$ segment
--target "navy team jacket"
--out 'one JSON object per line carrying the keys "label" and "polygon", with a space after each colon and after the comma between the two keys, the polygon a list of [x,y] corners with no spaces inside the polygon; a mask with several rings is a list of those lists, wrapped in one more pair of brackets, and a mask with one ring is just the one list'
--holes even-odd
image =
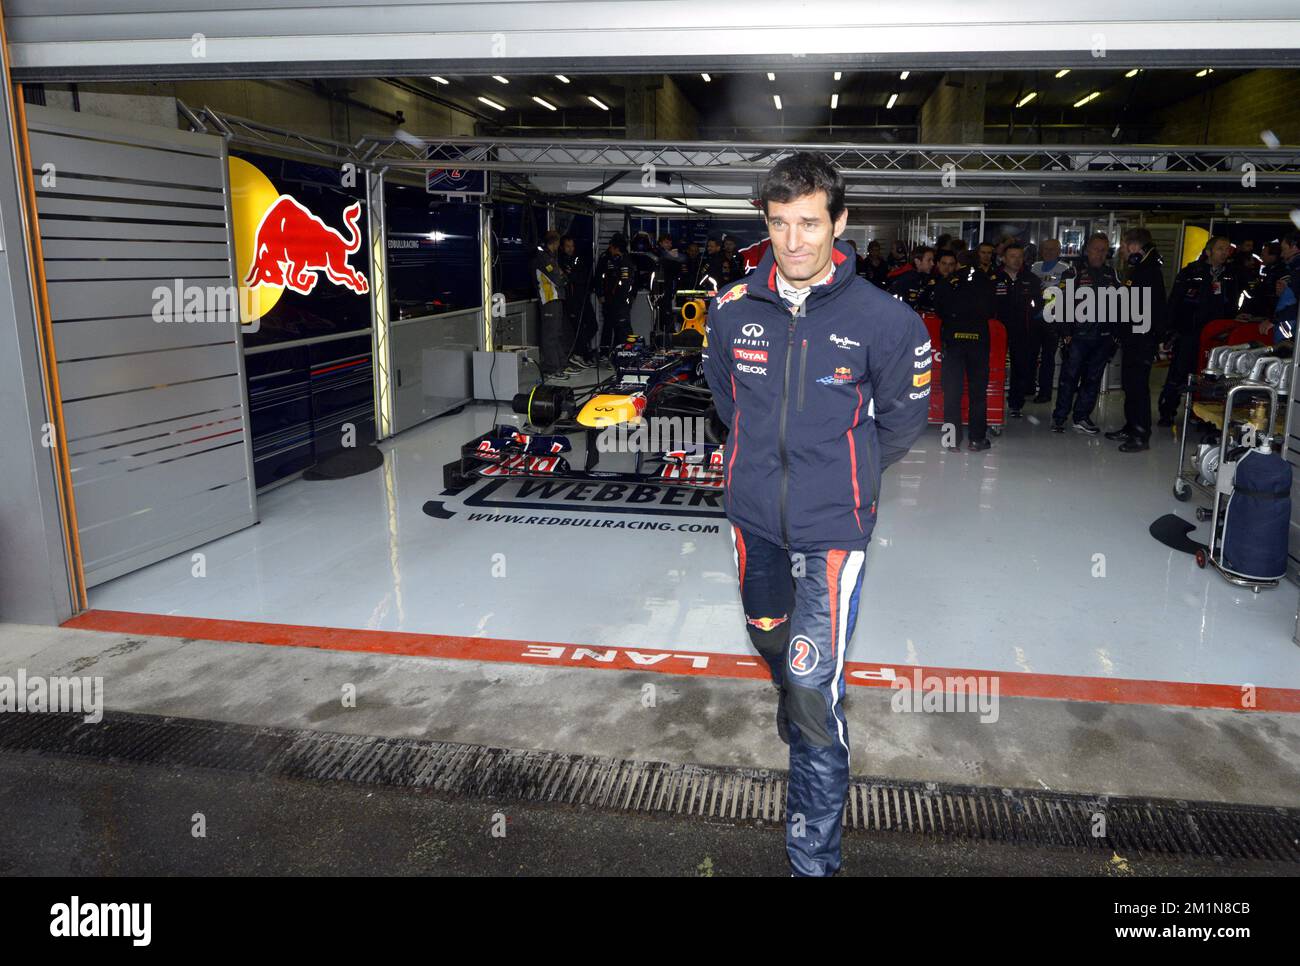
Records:
{"label": "navy team jacket", "polygon": [[831,280],[814,286],[798,313],[776,291],[776,264],[770,248],[750,275],[721,289],[710,306],[703,366],[720,418],[731,428],[724,455],[727,516],[735,525],[792,550],[866,549],[870,542],[883,469],[903,456],[926,427],[932,350],[922,319],[904,303],[854,274],[852,248],[840,241],[834,243]]}

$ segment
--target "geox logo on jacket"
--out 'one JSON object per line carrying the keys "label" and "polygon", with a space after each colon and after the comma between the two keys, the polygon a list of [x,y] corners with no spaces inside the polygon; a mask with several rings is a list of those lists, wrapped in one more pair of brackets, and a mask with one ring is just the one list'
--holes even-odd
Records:
{"label": "geox logo on jacket", "polygon": [[[709,351],[703,363],[718,414],[731,428],[724,456],[726,509],[731,522],[783,546],[802,549],[865,549],[869,543],[883,468],[902,457],[925,428],[928,412],[929,339],[921,318],[905,304],[848,270],[833,270],[853,257],[851,247],[836,241],[832,254],[832,270],[823,284],[809,286],[801,296],[802,312],[792,313],[770,248],[746,280],[745,298],[727,298],[734,287],[720,292],[709,318]],[[767,357],[756,366],[741,353],[761,348]]]}

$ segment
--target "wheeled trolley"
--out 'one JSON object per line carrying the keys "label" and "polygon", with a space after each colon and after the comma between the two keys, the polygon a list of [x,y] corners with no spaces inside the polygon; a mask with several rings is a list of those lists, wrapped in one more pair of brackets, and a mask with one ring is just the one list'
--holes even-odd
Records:
{"label": "wheeled trolley", "polygon": [[[1187,456],[1187,441],[1191,426],[1195,380],[1190,380],[1182,426],[1178,475],[1174,484],[1174,497],[1185,502],[1195,490],[1207,496],[1210,506],[1196,508],[1197,521],[1210,520],[1210,534],[1207,547],[1196,552],[1196,562],[1199,567],[1213,566],[1227,581],[1255,592],[1278,585],[1278,579],[1238,573],[1223,563],[1223,547],[1226,534],[1226,505],[1233,493],[1237,459],[1229,454],[1240,447],[1248,452],[1264,438],[1275,447],[1284,441],[1273,432],[1277,420],[1279,395],[1274,385],[1247,379],[1225,387],[1221,382],[1201,386],[1201,400],[1197,405],[1206,416],[1213,416],[1217,397],[1223,397],[1222,425],[1217,445],[1202,443],[1189,463]],[[1246,419],[1236,419],[1239,410],[1249,407]]]}

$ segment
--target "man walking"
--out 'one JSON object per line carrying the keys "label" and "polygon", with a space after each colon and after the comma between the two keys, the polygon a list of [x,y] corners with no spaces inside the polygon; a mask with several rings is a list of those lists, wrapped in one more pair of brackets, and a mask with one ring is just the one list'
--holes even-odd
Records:
{"label": "man walking", "polygon": [[849,738],[843,707],[845,655],[857,618],[865,555],[874,525],[882,470],[903,456],[926,426],[931,346],[917,313],[855,274],[851,247],[836,240],[848,221],[843,176],[821,156],[799,152],[779,162],[766,176],[760,195],[771,245],[752,274],[719,292],[709,312],[704,367],[719,416],[730,428],[724,459],[727,515],[730,521],[747,630],[779,690],[776,730],[790,746],[785,838],[792,873],[802,876],[831,876],[841,867],[840,834],[849,774]]}

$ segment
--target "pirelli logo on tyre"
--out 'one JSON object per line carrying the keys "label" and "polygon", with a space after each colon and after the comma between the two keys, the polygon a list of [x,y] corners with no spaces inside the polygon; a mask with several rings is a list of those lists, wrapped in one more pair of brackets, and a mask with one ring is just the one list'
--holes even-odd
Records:
{"label": "pirelli logo on tyre", "polygon": [[931,380],[931,371],[924,371],[926,372],[914,374],[913,379],[913,383],[914,387],[922,387],[928,385]]}

